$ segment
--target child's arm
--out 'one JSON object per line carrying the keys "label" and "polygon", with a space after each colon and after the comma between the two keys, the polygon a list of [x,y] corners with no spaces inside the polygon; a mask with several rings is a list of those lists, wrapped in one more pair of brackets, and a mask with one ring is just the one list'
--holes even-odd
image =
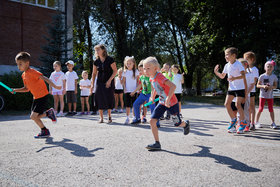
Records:
{"label": "child's arm", "polygon": [[77,79],[75,79],[75,94],[77,94]]}
{"label": "child's arm", "polygon": [[268,89],[269,87],[270,86],[264,85],[263,85],[261,80],[258,80],[257,87],[257,88],[261,88]]}
{"label": "child's arm", "polygon": [[167,80],[163,83],[166,85],[170,87],[168,95],[165,101],[165,106],[169,108],[170,106],[170,100],[171,98],[174,94],[176,87],[176,85],[170,81],[168,80]]}
{"label": "child's arm", "polygon": [[19,93],[29,92],[29,89],[28,88],[24,86],[25,87],[19,88],[13,88],[12,90],[15,92],[21,92]]}
{"label": "child's arm", "polygon": [[232,81],[240,79],[243,79],[245,76],[245,71],[241,71],[241,73],[240,71],[241,75],[236,77],[232,77],[232,76],[228,78],[228,81]]}
{"label": "child's arm", "polygon": [[219,65],[216,65],[214,69],[214,73],[217,74],[215,75],[222,79],[224,79],[226,75],[226,73],[221,73],[217,72],[219,71]]}
{"label": "child's arm", "polygon": [[49,92],[51,95],[52,91],[52,87],[53,86],[49,85]]}
{"label": "child's arm", "polygon": [[269,86],[271,90],[278,88],[277,87],[277,81],[274,81],[272,86]]}
{"label": "child's arm", "polygon": [[63,96],[66,92],[66,79],[64,79],[63,82]]}
{"label": "child's arm", "polygon": [[61,90],[62,86],[56,86],[51,80],[46,77],[42,75],[38,78],[44,80],[46,82],[51,86],[59,90],[60,88]]}
{"label": "child's arm", "polygon": [[155,95],[156,97],[157,93],[153,86],[151,84],[151,95],[149,99],[149,101],[154,101],[155,99]]}
{"label": "child's arm", "polygon": [[142,89],[142,84],[139,84],[136,89],[132,92],[131,93],[130,95],[133,96],[141,87]]}
{"label": "child's arm", "polygon": [[184,84],[184,73],[180,76],[182,76],[181,79],[181,84]]}
{"label": "child's arm", "polygon": [[125,94],[126,92],[126,77],[123,77],[123,88]]}

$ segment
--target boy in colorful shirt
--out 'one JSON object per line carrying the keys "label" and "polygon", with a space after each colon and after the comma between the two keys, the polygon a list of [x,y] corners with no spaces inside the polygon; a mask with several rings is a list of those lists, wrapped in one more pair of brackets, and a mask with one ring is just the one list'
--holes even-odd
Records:
{"label": "boy in colorful shirt", "polygon": [[146,148],[150,150],[160,150],[161,146],[159,141],[158,130],[156,123],[166,110],[168,110],[172,116],[172,119],[176,127],[183,127],[185,136],[189,133],[190,129],[189,121],[182,121],[179,114],[179,107],[177,99],[174,93],[176,86],[159,72],[157,70],[159,66],[157,59],[154,57],[149,57],[145,59],[143,64],[144,68],[144,74],[150,77],[150,81],[152,85],[152,90],[151,94],[150,101],[154,101],[156,94],[158,94],[160,99],[158,104],[155,108],[152,114],[150,122],[151,128],[155,141],[155,143],[147,146]]}
{"label": "boy in colorful shirt", "polygon": [[57,120],[55,114],[54,109],[52,108],[46,111],[48,104],[48,93],[47,87],[45,83],[46,82],[51,86],[57,89],[61,89],[62,86],[56,86],[51,80],[44,76],[39,72],[31,68],[30,67],[30,54],[26,52],[21,52],[19,53],[18,53],[15,59],[19,70],[24,71],[22,75],[22,78],[24,83],[24,87],[22,88],[15,88],[14,87],[13,92],[31,92],[33,96],[33,101],[31,109],[31,113],[30,118],[41,128],[41,132],[36,136],[33,137],[38,138],[45,138],[50,136],[50,132],[49,131],[44,125],[40,118],[46,117],[50,118],[54,123]]}

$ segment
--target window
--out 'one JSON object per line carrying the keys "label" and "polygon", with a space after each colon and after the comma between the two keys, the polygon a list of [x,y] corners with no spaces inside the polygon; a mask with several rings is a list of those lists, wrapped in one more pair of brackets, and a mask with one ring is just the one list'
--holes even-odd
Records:
{"label": "window", "polygon": [[26,4],[28,4],[41,7],[49,8],[54,9],[58,9],[58,1],[60,0],[12,0],[10,1],[18,2]]}

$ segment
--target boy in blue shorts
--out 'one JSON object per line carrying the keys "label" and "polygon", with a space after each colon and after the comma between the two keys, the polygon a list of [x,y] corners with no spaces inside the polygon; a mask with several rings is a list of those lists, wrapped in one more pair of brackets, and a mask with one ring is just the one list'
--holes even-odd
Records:
{"label": "boy in blue shorts", "polygon": [[146,148],[150,150],[161,150],[161,145],[159,141],[158,129],[156,123],[164,113],[164,112],[168,110],[172,116],[172,119],[176,127],[183,127],[184,131],[184,135],[189,134],[190,129],[189,120],[182,121],[180,117],[178,101],[174,93],[176,86],[161,73],[157,71],[159,64],[155,57],[149,57],[145,59],[143,64],[144,68],[144,74],[150,77],[150,81],[152,85],[152,91],[150,101],[154,101],[156,94],[158,94],[160,99],[158,104],[155,108],[152,114],[150,122],[151,128],[155,141],[155,143],[147,146]]}

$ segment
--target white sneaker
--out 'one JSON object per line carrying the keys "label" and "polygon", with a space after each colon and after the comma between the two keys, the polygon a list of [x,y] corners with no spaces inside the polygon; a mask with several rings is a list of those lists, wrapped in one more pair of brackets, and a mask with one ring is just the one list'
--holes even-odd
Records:
{"label": "white sneaker", "polygon": [[55,116],[59,117],[63,117],[64,116],[63,112],[60,112]]}
{"label": "white sneaker", "polygon": [[262,128],[263,127],[262,124],[261,124],[258,122],[257,121],[255,125],[256,129]]}
{"label": "white sneaker", "polygon": [[129,124],[130,123],[130,119],[128,118],[126,118],[125,124]]}
{"label": "white sneaker", "polygon": [[117,112],[122,113],[123,113],[123,109],[121,109]]}
{"label": "white sneaker", "polygon": [[235,126],[231,127],[233,128],[228,129],[228,133],[236,133],[237,132]]}
{"label": "white sneaker", "polygon": [[272,129],[276,129],[277,127],[278,126],[274,123],[272,123],[271,126]]}

